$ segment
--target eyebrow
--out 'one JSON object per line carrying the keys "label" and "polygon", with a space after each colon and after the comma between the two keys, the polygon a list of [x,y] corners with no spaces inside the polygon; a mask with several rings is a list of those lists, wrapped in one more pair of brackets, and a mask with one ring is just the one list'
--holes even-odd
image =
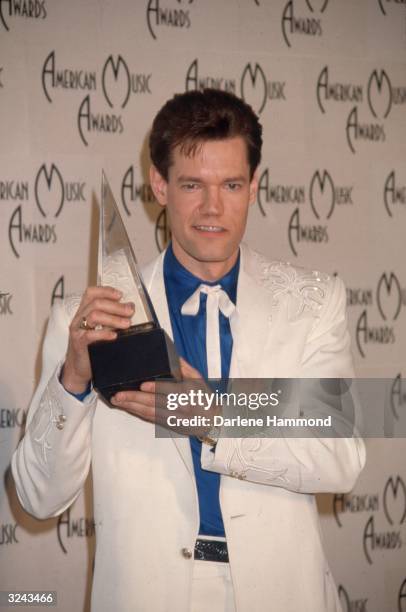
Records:
{"label": "eyebrow", "polygon": [[183,182],[194,182],[198,183],[202,182],[200,178],[191,176],[181,175],[177,178],[177,181],[178,183]]}
{"label": "eyebrow", "polygon": [[[184,175],[180,175],[177,179],[177,183],[186,182],[201,183],[203,182],[201,178],[197,177],[190,176]],[[222,181],[225,182],[245,182],[247,178],[242,175],[238,175],[240,176],[231,177],[227,177]]]}

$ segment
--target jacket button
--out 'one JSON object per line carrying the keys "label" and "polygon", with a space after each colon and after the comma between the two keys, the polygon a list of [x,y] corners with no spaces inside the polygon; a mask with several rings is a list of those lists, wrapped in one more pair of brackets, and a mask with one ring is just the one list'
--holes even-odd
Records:
{"label": "jacket button", "polygon": [[185,547],[181,549],[181,553],[184,558],[188,559],[192,558],[193,553],[192,552],[190,549]]}
{"label": "jacket button", "polygon": [[58,430],[62,430],[64,427],[64,423],[66,422],[67,418],[65,414],[60,414],[55,418],[52,420],[56,423],[56,427]]}

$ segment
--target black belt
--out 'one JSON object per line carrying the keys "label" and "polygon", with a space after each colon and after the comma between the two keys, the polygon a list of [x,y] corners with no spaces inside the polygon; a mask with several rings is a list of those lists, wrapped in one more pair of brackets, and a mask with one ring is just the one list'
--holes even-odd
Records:
{"label": "black belt", "polygon": [[195,544],[194,553],[194,559],[197,560],[220,562],[228,563],[229,561],[227,542],[223,541],[213,540],[197,539]]}

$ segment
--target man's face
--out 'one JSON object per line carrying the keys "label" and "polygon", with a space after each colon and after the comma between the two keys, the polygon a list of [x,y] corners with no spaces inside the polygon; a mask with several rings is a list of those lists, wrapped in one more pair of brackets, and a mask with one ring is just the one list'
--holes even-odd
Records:
{"label": "man's face", "polygon": [[188,157],[181,153],[178,147],[172,153],[172,164],[169,170],[168,182],[164,180],[155,168],[151,167],[151,184],[158,201],[162,205],[167,207],[172,233],[172,241],[174,252],[180,262],[195,275],[207,280],[218,277],[227,272],[236,261],[239,245],[245,230],[249,204],[255,201],[257,186],[256,174],[251,181],[246,144],[241,136],[222,140],[206,141],[199,146],[194,156]]}

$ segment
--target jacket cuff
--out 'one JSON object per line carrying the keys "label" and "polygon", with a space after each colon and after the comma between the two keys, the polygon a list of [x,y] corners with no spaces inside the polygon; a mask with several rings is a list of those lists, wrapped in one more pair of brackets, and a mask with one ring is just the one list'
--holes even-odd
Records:
{"label": "jacket cuff", "polygon": [[41,464],[45,472],[48,472],[50,458],[55,450],[60,446],[62,437],[65,441],[69,440],[73,445],[79,430],[85,425],[86,429],[91,427],[97,400],[97,395],[93,389],[82,402],[65,390],[59,379],[62,364],[60,362],[43,393],[37,410],[30,424],[31,433],[33,444],[39,452],[41,457]]}

